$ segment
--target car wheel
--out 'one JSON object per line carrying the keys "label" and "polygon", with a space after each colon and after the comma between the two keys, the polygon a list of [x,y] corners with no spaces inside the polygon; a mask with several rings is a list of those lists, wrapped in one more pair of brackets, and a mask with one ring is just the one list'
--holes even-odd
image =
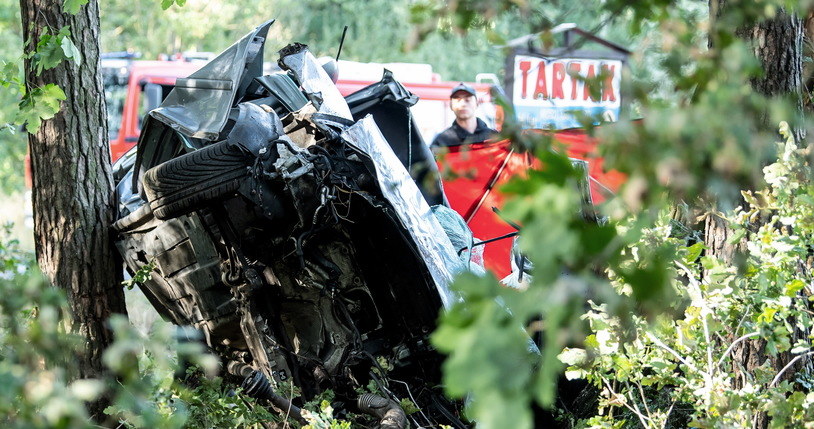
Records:
{"label": "car wheel", "polygon": [[145,173],[143,181],[146,195],[156,218],[163,220],[191,212],[209,201],[234,193],[249,174],[249,164],[253,157],[238,146],[226,141],[222,141],[168,161],[149,170]]}

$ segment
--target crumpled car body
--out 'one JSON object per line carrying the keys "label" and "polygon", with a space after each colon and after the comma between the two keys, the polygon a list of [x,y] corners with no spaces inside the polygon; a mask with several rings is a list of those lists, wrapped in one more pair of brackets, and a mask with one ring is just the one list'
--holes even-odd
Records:
{"label": "crumpled car body", "polygon": [[[429,345],[428,335],[434,328],[440,310],[456,299],[447,286],[455,273],[466,268],[429,207],[443,201],[437,169],[410,116],[411,94],[386,74],[382,81],[344,99],[304,45],[292,44],[280,50],[280,72],[262,76],[263,50],[271,20],[257,28],[187,79],[180,79],[161,107],[148,114],[136,149],[114,165],[119,204],[117,247],[131,273],[150,263],[155,265],[152,278],[139,287],[162,316],[177,324],[197,327],[232,375],[241,378],[248,393],[268,394],[275,407],[289,413],[297,407],[273,395],[274,386],[290,380],[301,389],[303,402],[330,388],[349,409],[380,417],[380,427],[403,427],[409,419],[415,427],[441,424],[466,427],[457,407],[438,392],[441,359]],[[406,397],[423,411],[407,417],[395,404]],[[359,398],[356,390],[372,383],[380,396]]]}

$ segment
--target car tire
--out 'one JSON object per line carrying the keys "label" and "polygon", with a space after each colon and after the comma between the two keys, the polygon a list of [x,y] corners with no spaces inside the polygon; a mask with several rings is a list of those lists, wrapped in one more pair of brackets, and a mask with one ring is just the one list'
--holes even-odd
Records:
{"label": "car tire", "polygon": [[210,201],[234,193],[249,175],[249,166],[253,157],[236,145],[224,141],[203,148],[170,160],[147,171],[143,180],[145,192],[155,217],[163,220],[189,213]]}

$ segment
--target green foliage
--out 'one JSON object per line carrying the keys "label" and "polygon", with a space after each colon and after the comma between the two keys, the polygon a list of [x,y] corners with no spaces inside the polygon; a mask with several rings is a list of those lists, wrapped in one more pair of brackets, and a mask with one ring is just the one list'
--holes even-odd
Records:
{"label": "green foliage", "polygon": [[[569,375],[588,378],[602,390],[602,414],[591,422],[596,427],[618,421],[619,409],[625,408],[647,428],[664,428],[676,403],[691,405],[692,427],[751,427],[757,413],[768,411],[772,418],[771,427],[800,427],[814,418],[810,403],[812,399],[794,380],[792,366],[773,367],[770,360],[789,352],[797,360],[812,355],[811,330],[814,320],[808,310],[813,278],[809,269],[801,269],[799,261],[809,259],[809,244],[814,240],[812,187],[808,151],[798,149],[785,123],[782,131],[787,138],[780,146],[780,159],[764,169],[768,188],[757,193],[748,193],[749,207],[735,212],[730,221],[742,231],[753,231],[744,236],[748,256],[744,275],[737,267],[710,257],[698,257],[697,245],[685,249],[682,260],[673,260],[687,281],[673,280],[679,298],[688,304],[680,318],[659,317],[655,324],[648,324],[640,317],[634,317],[634,342],[624,341],[619,318],[609,314],[605,306],[594,304],[584,318],[590,322],[592,332],[586,341],[587,349],[570,349],[560,355],[560,360],[569,365]],[[761,338],[766,347],[766,361],[754,369],[743,368],[731,354],[737,344],[752,338]],[[643,391],[652,388],[669,391],[670,402],[656,406]],[[646,231],[645,235],[671,242],[669,226]],[[619,292],[630,286],[618,277],[614,285]],[[755,229],[753,224],[761,216],[770,216],[770,220]]]}
{"label": "green foliage", "polygon": [[198,376],[199,385],[193,388],[182,392],[180,396],[190,410],[189,417],[184,427],[206,428],[229,427],[254,428],[262,428],[264,423],[276,421],[278,417],[274,416],[262,405],[253,399],[241,394],[239,390],[235,391],[232,387],[224,384],[221,378],[208,378]]}
{"label": "green foliage", "polygon": [[[66,99],[64,92],[54,83],[31,89],[20,75],[18,64],[27,59],[35,73],[39,76],[43,71],[53,69],[65,61],[72,61],[77,65],[81,64],[82,58],[79,50],[72,40],[70,26],[63,26],[58,31],[49,27],[43,28],[37,41],[27,41],[26,45],[33,45],[33,49],[16,58],[16,62],[1,61],[2,67],[0,71],[0,85],[17,93],[22,97],[17,107],[17,111],[13,113],[14,118],[13,123],[17,125],[24,125],[27,132],[37,133],[43,120],[51,119],[60,111],[60,102]],[[87,0],[66,0],[63,4],[63,10],[67,13],[75,14]],[[6,132],[13,132],[13,127],[5,125]],[[18,161],[21,157],[15,157]]]}
{"label": "green foliage", "polygon": [[39,129],[43,120],[53,118],[59,111],[61,107],[60,102],[66,100],[66,96],[60,87],[54,84],[48,84],[24,93],[23,97],[19,105],[19,110],[16,118],[15,123],[19,125],[25,125],[27,131],[31,133],[36,133]]}
{"label": "green foliage", "polygon": [[186,0],[161,0],[161,5],[162,9],[166,10],[170,8],[173,4],[177,4],[179,7],[183,7],[186,3]]}
{"label": "green foliage", "polygon": [[[530,392],[535,389],[537,382],[533,376],[535,363],[539,361],[536,355],[530,352],[528,338],[517,318],[525,315],[510,314],[506,307],[500,303],[500,298],[515,302],[520,292],[499,287],[493,277],[482,278],[469,274],[457,279],[455,286],[466,304],[458,304],[442,315],[439,327],[432,337],[432,341],[439,351],[450,354],[444,365],[444,380],[447,393],[454,397],[463,397],[471,392],[474,400],[467,411],[469,417],[488,427],[530,427],[532,417],[528,405],[532,398]],[[534,297],[526,297],[530,302]]]}
{"label": "green foliage", "polygon": [[[744,26],[775,17],[782,6],[798,12],[808,5],[789,2],[731,2],[714,24],[709,21],[706,2],[656,0],[641,2],[597,1],[610,20],[629,19],[632,33],[647,34],[642,49],[662,52],[646,61],[636,54],[630,62],[655,64],[663,84],[635,81],[624,89],[645,119],[641,122],[623,121],[595,130],[602,143],[606,166],[625,173],[629,179],[617,198],[601,207],[609,217],[608,224],[588,224],[579,215],[579,202],[563,155],[551,154],[551,142],[517,134],[515,125],[508,123],[503,135],[538,156],[544,168],[504,188],[516,195],[502,213],[522,226],[520,247],[535,267],[524,290],[501,290],[492,280],[463,277],[453,285],[465,298],[444,315],[433,341],[448,357],[445,368],[445,387],[452,396],[469,395],[468,413],[482,427],[530,427],[527,404],[553,405],[556,377],[566,363],[568,378],[588,377],[601,391],[600,415],[580,424],[592,427],[671,427],[689,415],[695,427],[747,427],[759,412],[771,410],[775,427],[801,423],[807,420],[807,380],[798,384],[781,381],[797,369],[774,369],[769,361],[753,370],[742,369],[732,356],[733,344],[760,337],[770,358],[785,353],[807,357],[811,322],[806,298],[811,280],[803,262],[810,258],[810,170],[788,140],[780,160],[762,173],[761,167],[772,161],[770,122],[798,117],[797,100],[758,94],[751,85],[764,76],[750,43],[733,35]],[[709,215],[726,216],[735,227],[731,243],[749,242],[746,263],[725,264],[706,255],[703,244],[685,241],[699,237],[668,215],[670,208],[689,203],[694,210],[714,202],[732,210],[744,189],[760,189],[765,178],[772,190],[743,194],[752,209]],[[531,364],[518,363],[517,353],[529,337],[509,335],[509,326],[524,327],[531,335],[541,332],[541,352],[523,355]],[[713,49],[707,49],[708,36],[701,28],[712,28]],[[522,403],[525,410],[513,409],[502,397]],[[531,382],[512,371],[531,371]],[[485,7],[497,13],[499,5]]]}
{"label": "green foliage", "polygon": [[13,124],[18,110],[17,106],[21,96],[20,87],[14,80],[20,82],[23,76],[20,72],[21,64],[19,60],[22,54],[22,42],[20,22],[19,2],[8,0],[0,0],[0,86],[0,148],[0,192],[10,193],[23,189],[23,161],[26,150],[26,136],[22,133],[18,133],[16,128]]}
{"label": "green foliage", "polygon": [[[198,368],[192,367],[187,370],[182,384],[175,380],[178,374],[173,372],[173,365],[160,370],[153,358],[142,355],[141,360],[147,365],[140,373],[152,378],[151,384],[145,384],[146,390],[141,391],[139,397],[130,389],[127,397],[122,397],[112,406],[107,409],[106,413],[119,417],[119,422],[123,427],[134,428],[152,427],[171,428],[211,428],[224,427],[259,428],[278,419],[254,399],[246,396],[225,383],[222,378],[205,377]],[[155,374],[164,374],[156,378]]]}
{"label": "green foliage", "polygon": [[[41,87],[29,89],[16,74],[16,68],[10,62],[3,67],[3,74],[0,80],[6,87],[15,82],[22,97],[15,120],[16,125],[25,125],[27,132],[36,133],[39,129],[43,120],[51,119],[60,111],[60,101],[67,100],[64,92],[56,84],[47,84]],[[81,54],[70,38],[70,30],[69,26],[63,26],[56,34],[52,34],[53,30],[44,28],[33,50],[23,56],[30,61],[35,74],[39,75],[45,70],[52,69],[67,60],[72,60],[77,65],[81,63]]]}
{"label": "green foliage", "polygon": [[324,400],[320,402],[318,411],[304,410],[301,413],[308,423],[302,429],[351,429],[351,425],[349,421],[341,420],[336,419],[333,414],[333,408],[328,400]]}
{"label": "green foliage", "polygon": [[399,405],[405,413],[405,414],[410,415],[419,412],[420,410],[414,402],[408,399],[402,399]]}
{"label": "green foliage", "polygon": [[155,270],[156,266],[156,260],[154,259],[148,263],[138,269],[131,278],[122,282],[123,286],[129,290],[133,289],[134,287],[139,286],[143,284],[147,281],[151,279],[153,270]]}
{"label": "green foliage", "polygon": [[[629,224],[598,224],[587,220],[581,213],[577,171],[565,155],[552,151],[550,139],[532,139],[518,134],[512,138],[521,145],[535,148],[544,168],[505,186],[503,190],[515,194],[515,198],[506,204],[504,215],[523,226],[520,242],[521,250],[532,260],[534,268],[526,289],[518,290],[499,286],[493,278],[468,275],[458,279],[453,286],[464,298],[441,317],[439,327],[432,338],[439,350],[450,355],[444,364],[444,381],[447,392],[454,397],[470,397],[467,408],[468,416],[486,428],[513,427],[523,428],[531,426],[530,404],[534,401],[545,407],[554,406],[556,382],[564,367],[557,357],[566,345],[582,343],[588,326],[579,320],[587,297],[600,299],[613,309],[613,314],[630,314],[632,304],[638,302],[642,309],[662,309],[661,301],[672,294],[670,286],[671,272],[667,267],[675,251],[673,245],[648,242],[648,250],[639,252],[625,246],[640,238],[640,226],[635,219]],[[596,269],[602,266],[613,266],[629,280],[628,298],[617,295],[606,277]],[[532,350],[529,335],[542,335],[542,346],[539,353]]]}
{"label": "green foliage", "polygon": [[[699,200],[717,201],[725,208],[733,208],[739,199],[741,189],[760,187],[762,180],[760,166],[770,162],[772,157],[773,124],[789,119],[794,127],[801,127],[797,100],[772,94],[772,99],[752,90],[751,85],[764,77],[750,41],[736,36],[736,30],[760,20],[773,18],[782,5],[789,10],[803,11],[807,2],[765,1],[730,4],[717,19],[709,20],[706,4],[697,7],[685,7],[689,2],[661,2],[653,30],[657,31],[649,40],[650,48],[661,52],[654,57],[666,83],[654,97],[652,84],[635,82],[628,89],[638,107],[638,112],[647,119],[640,123],[624,122],[598,131],[603,143],[603,153],[609,166],[629,175],[631,184],[623,195],[623,203],[634,210],[682,201],[694,204]],[[638,2],[631,8],[645,8],[658,2]],[[726,111],[726,120],[708,120]],[[710,33],[698,30],[711,27]],[[714,49],[705,48],[712,41]],[[637,55],[633,62],[641,61]]]}
{"label": "green foliage", "polygon": [[[439,73],[444,80],[474,80],[477,73],[502,73],[505,59],[501,45],[507,40],[532,32],[534,26],[517,14],[494,17],[492,24],[474,28],[464,35],[452,24],[452,18],[444,18],[447,5],[439,1],[397,2],[383,0],[363,1],[355,0],[339,2],[321,0],[285,1],[274,3],[280,7],[273,15],[278,19],[276,24],[288,38],[308,44],[310,49],[317,55],[335,56],[344,25],[349,27],[341,57],[345,59],[364,62],[411,62],[432,64],[434,72]],[[467,17],[481,23],[487,22],[474,16]]]}
{"label": "green foliage", "polygon": [[78,13],[82,6],[87,4],[89,0],[64,0],[63,5],[63,12],[74,15]]}
{"label": "green foliage", "polygon": [[[703,254],[703,243],[687,243],[670,218],[661,214],[650,227],[639,217],[605,225],[589,225],[580,219],[575,193],[569,190],[565,163],[550,152],[537,154],[549,169],[506,187],[520,196],[504,212],[524,225],[522,237],[535,237],[533,242],[521,241],[522,248],[534,264],[533,276],[526,290],[506,289],[487,277],[463,276],[453,285],[463,299],[443,315],[432,341],[440,351],[450,354],[444,366],[444,384],[451,397],[469,396],[468,415],[483,427],[530,427],[529,403],[535,400],[542,405],[553,405],[553,389],[564,364],[567,378],[587,378],[601,390],[600,414],[584,423],[592,428],[619,427],[621,421],[635,421],[647,428],[673,427],[677,419],[691,418],[693,427],[748,427],[760,412],[770,411],[773,427],[788,427],[810,421],[809,395],[792,381],[793,367],[773,368],[771,359],[788,352],[798,360],[813,355],[811,343],[814,320],[808,310],[814,276],[800,264],[810,258],[810,244],[814,239],[814,196],[807,150],[797,148],[786,123],[778,161],[763,169],[768,190],[743,193],[749,207],[735,211],[729,219],[734,228],[733,244],[745,240],[747,266],[729,265]],[[745,369],[732,355],[736,345],[756,337],[764,340],[767,360],[755,369]],[[523,325],[530,334],[544,327],[540,355],[528,350],[529,337],[520,329]],[[597,261],[608,269],[608,277],[596,275],[592,269]],[[582,316],[586,299],[591,309]]]}
{"label": "green foliage", "polygon": [[[171,54],[187,51],[198,51],[219,52],[265,20],[278,17],[277,3],[245,2],[234,0],[223,0],[215,2],[200,1],[176,2],[163,2],[169,4],[167,9],[162,9],[162,1],[154,0],[111,0],[100,3],[100,43],[103,52],[118,51],[128,51],[141,54],[143,59],[155,59],[161,54]],[[276,23],[272,28],[267,45],[269,52],[282,47],[282,41],[289,40]],[[138,14],[139,19],[133,19],[134,11]],[[184,7],[172,7],[176,4]]]}
{"label": "green foliage", "polygon": [[71,35],[69,26],[64,26],[55,34],[51,34],[52,30],[46,27],[42,31],[33,51],[24,56],[30,60],[37,75],[41,75],[42,71],[51,69],[57,66],[66,60],[73,60],[78,66],[81,62],[81,56],[77,48],[69,37]]}
{"label": "green foliage", "polygon": [[[0,62],[0,83],[3,87],[15,90],[23,96],[18,105],[13,124],[20,125],[25,125],[28,131],[34,133],[39,129],[42,121],[52,118],[61,109],[60,102],[66,99],[64,92],[57,85],[51,84],[36,88],[29,91],[19,75],[19,69],[15,63]],[[9,127],[8,132],[13,133],[15,128]]]}
{"label": "green foliage", "polygon": [[[117,417],[119,421],[132,427],[182,427],[186,419],[185,407],[177,402],[177,388],[174,376],[179,361],[193,360],[212,372],[216,364],[213,356],[203,354],[202,344],[195,342],[180,341],[171,325],[163,324],[155,326],[148,339],[129,323],[125,317],[111,317],[109,322],[116,336],[115,341],[105,352],[103,359],[105,364],[121,381],[123,388],[117,392],[112,406],[105,410],[107,414]],[[168,348],[176,353],[167,353]]]}
{"label": "green foliage", "polygon": [[[7,91],[0,91],[0,99],[21,97],[16,109],[0,108],[0,140],[10,140],[9,145],[2,148],[6,156],[0,157],[0,182],[6,190],[22,188],[22,155],[24,148],[20,137],[8,136],[15,134],[12,124],[25,126],[26,131],[36,133],[43,121],[54,117],[60,110],[60,101],[67,99],[64,93],[57,85],[48,84],[34,89],[27,85],[19,70],[24,60],[28,60],[35,73],[39,75],[46,70],[52,69],[65,61],[71,61],[78,66],[82,60],[80,51],[72,40],[70,26],[63,26],[59,30],[49,27],[43,28],[38,40],[26,42],[26,46],[34,46],[30,52],[20,52],[21,42],[19,31],[20,17],[18,5],[11,6],[4,1],[0,3],[0,10],[11,12],[0,14],[0,38],[9,42],[0,51],[0,83]],[[88,0],[64,0],[62,8],[65,13],[76,14]]]}
{"label": "green foliage", "polygon": [[7,231],[0,242],[0,288],[4,291],[0,296],[0,381],[0,421],[3,427],[22,428],[82,427],[87,420],[83,400],[94,397],[99,387],[94,383],[83,380],[70,382],[71,374],[65,364],[71,356],[70,352],[80,346],[80,339],[66,331],[63,321],[67,314],[64,297],[58,290],[46,286],[44,278],[33,265],[33,256],[20,251],[16,240],[8,240]]}

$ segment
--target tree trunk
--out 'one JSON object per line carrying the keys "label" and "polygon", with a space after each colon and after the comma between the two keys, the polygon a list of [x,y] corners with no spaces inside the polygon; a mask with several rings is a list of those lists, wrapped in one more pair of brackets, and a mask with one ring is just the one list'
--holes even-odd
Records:
{"label": "tree trunk", "polygon": [[[115,209],[103,85],[99,71],[99,12],[97,0],[92,0],[75,15],[62,13],[62,0],[20,0],[26,53],[33,51],[44,29],[55,35],[64,25],[70,25],[71,35],[82,56],[81,65],[66,61],[55,68],[37,75],[28,59],[25,64],[26,86],[32,89],[52,82],[62,88],[67,97],[60,112],[52,119],[45,121],[37,133],[29,135],[32,174],[35,247],[40,268],[53,284],[65,290],[69,298],[73,329],[86,339],[84,352],[78,359],[80,379],[98,377],[103,371],[102,352],[112,341],[112,333],[106,327],[106,321],[112,313],[125,313],[120,267],[115,258],[110,229]],[[102,419],[103,400],[89,406],[92,417]]]}
{"label": "tree trunk", "polygon": [[[774,18],[760,22],[752,26],[735,29],[737,36],[750,42],[755,55],[760,61],[765,74],[762,78],[752,80],[751,85],[756,92],[769,97],[773,96],[791,94],[799,98],[799,102],[802,103],[803,61],[804,38],[807,22],[796,16],[790,15],[781,9]],[[729,0],[709,0],[709,8],[710,18],[713,23],[708,45],[711,49],[715,46],[715,23],[727,9]]]}
{"label": "tree trunk", "polygon": [[[814,111],[814,99],[811,95],[814,90],[814,68],[811,62],[804,64],[803,75],[804,88],[803,95],[803,102],[805,110],[808,114]],[[803,23],[804,29],[803,47],[804,51],[804,57],[810,58],[814,57],[814,6],[809,11]]]}
{"label": "tree trunk", "polygon": [[[736,31],[738,36],[749,41],[764,70],[764,77],[754,79],[750,82],[753,90],[768,97],[789,95],[795,98],[797,109],[802,116],[803,100],[802,96],[803,68],[803,42],[804,28],[802,20],[781,10],[776,17]],[[756,339],[743,342],[733,349],[732,355],[736,370],[736,377],[732,382],[737,389],[748,379],[746,375],[769,359],[774,369],[778,371],[786,365],[792,357],[789,353],[782,353],[770,359],[765,350],[766,340]],[[726,221],[713,213],[709,213],[705,220],[705,237],[706,253],[728,263],[737,265],[744,250],[743,243],[729,243],[732,232]],[[715,19],[725,12],[727,0],[710,0],[710,16]],[[755,428],[766,428],[768,424],[768,416],[762,412],[753,421]],[[793,379],[795,371],[787,371],[785,379]],[[802,129],[794,133],[799,141],[804,135]],[[714,47],[714,39],[710,37],[710,46]],[[766,127],[776,125],[766,123]]]}
{"label": "tree trunk", "polygon": [[774,19],[764,21],[750,28],[744,30],[742,34],[751,41],[755,54],[760,61],[765,74],[763,78],[752,80],[752,86],[755,91],[767,96],[791,94],[796,97],[799,106],[801,105],[802,77],[803,64],[802,60],[803,48],[803,22],[799,17],[789,15],[781,10]]}

